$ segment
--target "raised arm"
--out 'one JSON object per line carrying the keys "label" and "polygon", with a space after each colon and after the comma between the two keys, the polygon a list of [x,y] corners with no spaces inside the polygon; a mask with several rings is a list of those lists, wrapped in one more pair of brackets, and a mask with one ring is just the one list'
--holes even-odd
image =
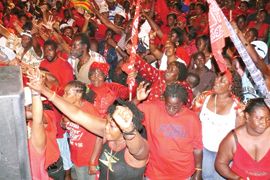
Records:
{"label": "raised arm", "polygon": [[103,24],[104,24],[109,28],[115,32],[116,34],[120,34],[120,35],[124,33],[124,32],[123,28],[120,27],[114,24],[108,19],[101,14],[94,6],[91,6],[91,10],[93,11]]}
{"label": "raised arm", "polygon": [[126,107],[121,106],[117,106],[115,111],[113,114],[113,118],[119,126],[123,133],[124,138],[126,142],[129,153],[136,159],[139,160],[145,160],[145,162],[148,158],[149,152],[149,147],[147,142],[140,134],[136,129],[136,128],[132,121],[133,115],[131,111]]}
{"label": "raised arm", "polygon": [[258,69],[262,72],[263,75],[268,76],[270,77],[270,67],[267,66],[267,65],[262,58],[260,58],[258,54],[255,50],[253,46],[246,40],[243,34],[233,22],[232,25],[236,31],[239,38],[244,46],[245,46],[248,53]]}
{"label": "raised arm", "polygon": [[[103,137],[105,128],[106,122],[104,119],[97,117],[91,114],[85,112],[76,106],[66,101],[61,97],[57,95],[56,94],[56,93],[48,89],[42,85],[40,85],[42,80],[36,79],[35,82],[28,83],[29,87],[41,93],[48,98],[48,100],[52,102],[58,109],[66,115],[69,119],[82,126],[93,133],[102,137]],[[29,74],[29,78],[34,79],[36,78],[30,75]]]}
{"label": "raised arm", "polygon": [[233,133],[231,132],[224,138],[219,147],[219,148],[215,162],[215,167],[218,172],[224,177],[227,179],[235,180],[239,180],[240,178],[237,174],[232,171],[230,167],[230,164],[233,158],[235,150],[236,150],[236,143],[233,136]]}
{"label": "raised arm", "polygon": [[157,59],[161,59],[163,54],[156,46],[155,43],[155,38],[157,33],[156,32],[152,32],[151,30],[150,35],[150,37],[149,46],[151,54]]}
{"label": "raised arm", "polygon": [[156,31],[157,36],[161,39],[163,37],[163,33],[160,28],[151,17],[147,14],[143,12],[142,14],[146,19],[153,30],[155,33]]}
{"label": "raised arm", "polygon": [[43,107],[40,94],[39,93],[32,90],[32,119],[31,136],[30,140],[34,147],[40,152],[41,152],[45,149],[46,143],[46,136],[45,129],[43,121]]}

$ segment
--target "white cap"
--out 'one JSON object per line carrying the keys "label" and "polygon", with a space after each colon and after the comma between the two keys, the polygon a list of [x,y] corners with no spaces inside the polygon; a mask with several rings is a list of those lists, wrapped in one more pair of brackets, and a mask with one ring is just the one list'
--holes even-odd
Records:
{"label": "white cap", "polygon": [[123,9],[119,8],[116,8],[115,13],[116,14],[120,15],[121,16],[125,19],[126,17],[126,15]]}
{"label": "white cap", "polygon": [[[24,100],[25,98],[24,106],[27,106],[32,104],[32,96],[31,89],[28,87],[24,87]],[[42,96],[41,97],[41,101],[47,100],[46,99],[46,98]]]}
{"label": "white cap", "polygon": [[252,41],[251,43],[254,47],[254,48],[260,57],[263,59],[266,57],[268,51],[268,47],[266,43],[262,41],[256,40],[257,41]]}

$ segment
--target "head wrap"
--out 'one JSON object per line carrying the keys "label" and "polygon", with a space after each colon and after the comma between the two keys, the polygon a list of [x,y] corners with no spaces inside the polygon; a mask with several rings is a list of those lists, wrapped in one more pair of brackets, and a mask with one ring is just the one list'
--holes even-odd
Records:
{"label": "head wrap", "polygon": [[106,63],[97,62],[93,62],[90,67],[90,70],[97,69],[98,69],[104,73],[107,78],[109,72],[110,66]]}

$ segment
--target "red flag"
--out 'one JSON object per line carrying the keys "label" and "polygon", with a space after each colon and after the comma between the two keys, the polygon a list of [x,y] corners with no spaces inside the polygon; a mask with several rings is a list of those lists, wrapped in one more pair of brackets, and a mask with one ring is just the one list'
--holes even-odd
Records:
{"label": "red flag", "polygon": [[229,36],[231,34],[230,33],[225,23],[222,12],[215,0],[207,0],[207,1],[209,4],[209,20],[210,38],[211,42],[212,52],[216,60],[218,65],[221,72],[224,72],[227,68],[223,57],[221,53],[222,53],[222,48],[224,47],[225,43],[225,38]]}
{"label": "red flag", "polygon": [[133,23],[131,37],[132,37],[131,39],[132,45],[131,52],[128,63],[123,66],[122,69],[122,70],[128,74],[127,83],[129,87],[129,100],[132,100],[132,89],[135,84],[135,76],[131,76],[136,72],[134,64],[135,64],[136,52],[138,41],[138,32],[139,14],[140,10],[139,8],[140,4],[140,0],[137,0],[135,14],[133,19]]}
{"label": "red flag", "polygon": [[167,22],[167,16],[169,13],[169,9],[167,5],[166,0],[157,0],[155,5],[155,9],[156,13],[157,13],[164,24],[168,23]]}

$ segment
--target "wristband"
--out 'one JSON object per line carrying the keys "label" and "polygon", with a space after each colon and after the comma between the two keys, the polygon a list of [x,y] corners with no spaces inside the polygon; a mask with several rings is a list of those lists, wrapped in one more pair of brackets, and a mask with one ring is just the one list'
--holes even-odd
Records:
{"label": "wristband", "polygon": [[40,94],[38,93],[32,93],[32,96],[40,96]]}
{"label": "wristband", "polygon": [[202,168],[195,168],[195,171],[202,171]]}
{"label": "wristband", "polygon": [[125,131],[123,131],[123,135],[125,136],[126,135],[135,135],[134,131],[135,133],[136,129],[136,128],[133,124],[133,129],[132,130],[127,132]]}

